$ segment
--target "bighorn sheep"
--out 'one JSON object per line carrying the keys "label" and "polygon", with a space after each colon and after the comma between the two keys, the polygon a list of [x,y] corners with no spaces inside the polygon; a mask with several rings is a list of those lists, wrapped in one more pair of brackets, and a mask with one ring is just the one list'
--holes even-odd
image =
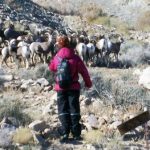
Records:
{"label": "bighorn sheep", "polygon": [[14,26],[10,26],[10,27],[4,30],[5,40],[16,39],[18,39],[16,38],[22,35],[27,35],[28,33],[24,31],[16,31],[14,30]]}
{"label": "bighorn sheep", "polygon": [[2,50],[1,52],[2,54],[2,60],[1,65],[2,65],[4,61],[7,66],[8,66],[7,62],[6,62],[9,57],[12,56],[18,68],[19,68],[19,64],[18,60],[19,62],[19,57],[22,57],[24,61],[24,64],[26,60],[26,68],[29,68],[29,64],[30,52],[29,47],[26,45],[25,45],[18,47],[16,43],[16,40],[14,39],[12,40],[9,42],[10,41],[6,41],[8,45],[9,46],[5,46]]}
{"label": "bighorn sheep", "polygon": [[5,41],[5,46],[2,50],[1,52],[2,56],[2,60],[1,65],[1,67],[4,61],[7,66],[8,66],[7,62],[6,62],[10,55],[11,56],[12,56],[15,61],[16,64],[18,64],[16,59],[17,47],[16,40],[14,39],[13,38],[10,42],[6,40]]}
{"label": "bighorn sheep", "polygon": [[47,56],[50,51],[51,51],[52,56],[53,55],[53,51],[52,46],[53,46],[52,39],[52,35],[49,34],[49,33],[45,33],[48,35],[48,41],[44,42],[35,42],[31,43],[31,45],[29,46],[31,53],[31,58],[32,64],[35,64],[35,57],[37,54],[40,58],[40,60],[42,60],[41,55],[45,56],[44,57],[44,62],[45,64],[47,60]]}
{"label": "bighorn sheep", "polygon": [[103,37],[105,36],[101,37],[100,41],[99,39],[97,43],[96,42],[96,47],[98,52],[97,53],[97,58],[100,53],[101,58],[103,58],[103,52],[107,50],[107,41],[105,37]]}
{"label": "bighorn sheep", "polygon": [[114,59],[115,57],[116,62],[118,62],[118,56],[120,49],[121,45],[124,41],[122,37],[119,36],[118,39],[119,40],[115,43],[111,42],[108,37],[107,41],[106,39],[107,43],[107,49],[105,49],[104,55],[106,63],[107,63],[107,67],[109,65],[110,59],[110,54],[113,53],[114,55]]}

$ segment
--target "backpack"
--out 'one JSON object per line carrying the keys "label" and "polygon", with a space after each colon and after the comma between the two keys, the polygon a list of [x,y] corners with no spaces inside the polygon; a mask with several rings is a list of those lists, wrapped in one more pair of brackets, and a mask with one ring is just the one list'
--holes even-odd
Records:
{"label": "backpack", "polygon": [[59,63],[57,67],[56,77],[56,81],[57,81],[60,87],[60,88],[65,89],[70,87],[72,82],[71,72],[70,67],[69,61],[67,59],[59,57],[60,56],[57,56],[59,60]]}

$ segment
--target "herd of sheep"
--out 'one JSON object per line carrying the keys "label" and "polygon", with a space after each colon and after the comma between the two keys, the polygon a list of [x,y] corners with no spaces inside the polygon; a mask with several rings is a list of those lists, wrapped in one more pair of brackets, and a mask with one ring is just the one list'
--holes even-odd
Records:
{"label": "herd of sheep", "polygon": [[[49,58],[53,57],[57,51],[56,38],[62,34],[60,33],[56,30],[48,29],[50,30],[44,30],[36,35],[34,35],[29,32],[23,32],[15,31],[14,25],[10,25],[8,29],[3,30],[3,29],[0,30],[1,46],[0,50],[1,58],[1,65],[3,68],[4,64],[4,63],[8,66],[7,62],[9,57],[11,61],[15,63],[17,68],[20,67],[21,61],[22,60],[26,68],[28,68],[31,66],[36,65],[36,63],[40,61],[40,62],[47,63],[49,62]],[[115,61],[118,61],[118,54],[120,50],[121,43],[125,42],[124,41],[123,39],[119,34],[116,42],[112,42],[107,36],[107,39],[104,35],[102,36],[88,36],[85,32],[82,32],[78,33],[74,33],[67,35],[70,41],[70,45],[81,58],[85,63],[87,65],[90,63],[94,63],[95,59],[96,61],[100,59],[108,66],[111,60],[110,59],[110,54],[113,54]]]}

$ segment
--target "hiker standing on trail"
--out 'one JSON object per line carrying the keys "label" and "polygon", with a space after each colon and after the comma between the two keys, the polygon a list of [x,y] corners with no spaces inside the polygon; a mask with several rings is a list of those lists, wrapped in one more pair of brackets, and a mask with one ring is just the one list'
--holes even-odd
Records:
{"label": "hiker standing on trail", "polygon": [[91,88],[92,84],[88,71],[83,62],[78,55],[75,54],[74,50],[70,48],[69,41],[67,37],[68,36],[59,36],[56,41],[59,48],[58,52],[57,53],[49,65],[49,69],[54,72],[55,72],[55,79],[56,83],[55,85],[55,89],[57,92],[57,99],[58,111],[59,119],[62,125],[62,137],[60,141],[65,143],[68,139],[70,131],[73,135],[73,139],[78,140],[82,139],[81,138],[81,125],[79,122],[81,117],[80,114],[80,106],[79,102],[80,90],[79,75],[77,74],[81,74],[85,83],[85,87],[90,88]]}

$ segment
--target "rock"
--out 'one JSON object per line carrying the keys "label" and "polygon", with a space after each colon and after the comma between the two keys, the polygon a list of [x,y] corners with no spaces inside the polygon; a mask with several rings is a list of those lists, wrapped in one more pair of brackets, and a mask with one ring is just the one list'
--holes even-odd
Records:
{"label": "rock", "polygon": [[91,144],[87,144],[86,147],[87,150],[98,150],[96,147]]}
{"label": "rock", "polygon": [[40,87],[44,87],[49,85],[49,82],[44,78],[39,78],[36,82],[42,86]]}
{"label": "rock", "polygon": [[101,117],[98,119],[99,125],[100,128],[101,126],[107,124],[107,122],[104,118]]}
{"label": "rock", "polygon": [[16,130],[14,126],[8,126],[10,127],[5,127],[2,129],[0,129],[0,147],[5,148],[10,147],[12,143],[12,135],[15,131]]}
{"label": "rock", "polygon": [[94,114],[90,114],[88,117],[88,124],[93,128],[98,128],[99,124],[98,120],[97,119]]}
{"label": "rock", "polygon": [[140,69],[136,69],[133,71],[133,75],[135,75],[140,76],[141,74],[141,70]]}
{"label": "rock", "polygon": [[85,98],[87,99],[82,100],[81,105],[83,106],[87,106],[91,104],[91,99],[89,98]]}
{"label": "rock", "polygon": [[55,92],[50,98],[51,102],[53,100],[57,100],[57,93]]}
{"label": "rock", "polygon": [[43,129],[45,129],[49,126],[47,125],[46,125],[45,121],[37,120],[35,121],[30,124],[29,123],[29,128],[35,131],[40,132],[45,130]]}
{"label": "rock", "polygon": [[12,124],[12,122],[6,117],[4,117],[0,123],[1,124],[7,123],[8,124]]}
{"label": "rock", "polygon": [[11,81],[12,81],[14,77],[12,76],[14,75],[0,75],[0,80]]}
{"label": "rock", "polygon": [[51,104],[47,105],[47,106],[43,108],[43,112],[42,115],[51,114],[52,115],[56,114],[55,111],[55,110]]}
{"label": "rock", "polygon": [[21,85],[20,89],[23,90],[27,90],[28,89],[28,85],[29,84],[25,83]]}
{"label": "rock", "polygon": [[32,132],[33,137],[35,142],[36,142],[36,144],[44,145],[46,141],[45,140],[40,134],[36,134],[35,132]]}
{"label": "rock", "polygon": [[92,130],[92,127],[87,123],[84,123],[84,126],[87,128],[85,129],[89,131]]}
{"label": "rock", "polygon": [[113,123],[109,125],[109,129],[117,129],[117,126],[121,124],[123,122],[121,121],[117,121],[113,122]]}
{"label": "rock", "polygon": [[46,128],[44,131],[45,134],[49,134],[51,132],[50,128]]}
{"label": "rock", "polygon": [[144,88],[149,89],[150,89],[150,67],[147,67],[147,68],[143,70],[139,78],[139,83],[138,81],[139,85],[142,85]]}
{"label": "rock", "polygon": [[35,92],[33,93],[38,94],[42,92],[43,88],[39,85],[33,85],[35,86],[31,86],[28,88],[29,92]]}
{"label": "rock", "polygon": [[23,91],[27,91],[29,87],[29,85],[30,87],[32,83],[33,85],[34,81],[31,79],[27,80],[23,80],[21,81],[22,83],[21,87],[19,88]]}
{"label": "rock", "polygon": [[53,88],[53,86],[46,86],[48,87],[44,87],[44,92],[49,91],[51,91]]}

